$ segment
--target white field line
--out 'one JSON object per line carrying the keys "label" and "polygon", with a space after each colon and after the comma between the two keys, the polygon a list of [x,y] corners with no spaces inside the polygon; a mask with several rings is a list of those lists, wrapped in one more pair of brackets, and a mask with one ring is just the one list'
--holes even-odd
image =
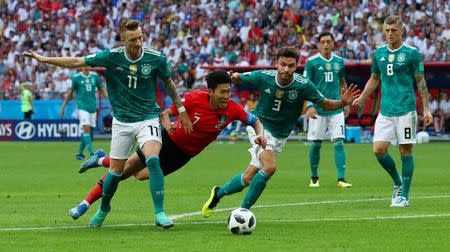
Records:
{"label": "white field line", "polygon": [[[381,216],[367,217],[354,217],[332,218],[320,218],[298,219],[274,219],[258,220],[258,222],[270,223],[275,222],[317,222],[340,221],[350,221],[373,220],[405,219],[416,219],[427,218],[446,217],[450,217],[450,213],[441,213],[437,214],[426,214],[404,215]],[[390,200],[390,198],[373,198],[369,199],[341,200],[318,201],[314,202],[304,202],[268,205],[257,205],[252,208],[273,208],[293,206],[313,205],[330,204],[352,203],[378,201]],[[84,225],[82,226],[58,226],[36,227],[26,227],[4,228],[0,228],[0,232],[17,231],[24,231],[70,229],[78,229],[91,228],[88,226]],[[102,225],[103,228],[146,226],[153,226],[153,223],[145,223],[141,224],[133,223],[128,224],[118,224]],[[176,225],[188,225],[211,224],[225,224],[225,221],[193,221],[191,222],[177,222]],[[191,212],[170,216],[173,220],[193,216],[200,215],[200,212]],[[450,195],[438,195],[436,196],[424,196],[414,197],[414,199],[435,199],[450,198]],[[235,208],[225,208],[223,209],[217,209],[216,212],[230,211]]]}

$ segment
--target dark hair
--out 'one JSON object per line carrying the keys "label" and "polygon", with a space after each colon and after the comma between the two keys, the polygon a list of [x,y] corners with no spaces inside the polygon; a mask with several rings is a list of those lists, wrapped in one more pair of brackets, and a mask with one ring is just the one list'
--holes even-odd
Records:
{"label": "dark hair", "polygon": [[296,48],[295,47],[291,47],[285,46],[286,47],[282,47],[278,50],[276,58],[277,60],[281,57],[292,58],[294,58],[297,63],[299,59],[299,55]]}
{"label": "dark hair", "polygon": [[325,36],[330,36],[332,41],[334,42],[335,40],[333,34],[327,31],[320,33],[318,37],[318,42],[320,42],[320,39]]}
{"label": "dark hair", "polygon": [[133,31],[137,30],[140,26],[140,21],[132,19],[125,19],[127,20],[123,20],[120,24],[120,26],[119,30],[120,34],[121,34],[126,31]]}
{"label": "dark hair", "polygon": [[221,69],[217,69],[209,73],[205,78],[208,88],[213,90],[218,86],[216,85],[230,83],[231,85],[231,80],[230,76],[226,71]]}

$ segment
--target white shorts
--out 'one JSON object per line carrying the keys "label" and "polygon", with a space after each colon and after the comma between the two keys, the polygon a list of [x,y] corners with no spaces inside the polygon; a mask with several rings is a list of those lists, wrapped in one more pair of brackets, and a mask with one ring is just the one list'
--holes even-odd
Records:
{"label": "white shorts", "polygon": [[[261,164],[259,158],[260,154],[264,151],[259,145],[254,142],[257,136],[255,131],[251,126],[247,126],[246,129],[248,136],[250,142],[252,146],[248,151],[250,152],[251,156],[251,160],[250,164],[258,168],[259,169],[261,168]],[[267,145],[265,150],[273,150],[276,156],[281,152],[285,145],[287,140],[287,138],[279,138],[273,137],[271,133],[268,131],[264,130],[264,135],[267,140]]]}
{"label": "white shorts", "polygon": [[78,114],[80,125],[81,126],[88,125],[94,128],[96,127],[96,112],[92,113],[90,113],[84,110],[78,110]]}
{"label": "white shorts", "polygon": [[144,143],[153,140],[162,143],[161,138],[160,122],[158,118],[151,119],[144,121],[133,123],[126,123],[118,121],[117,119],[113,117],[112,127],[112,131],[111,148],[110,157],[116,159],[127,159],[131,154],[134,150],[136,140],[141,148]]}
{"label": "white shorts", "polygon": [[375,125],[374,137],[373,142],[381,141],[387,141],[394,145],[399,144],[416,144],[416,131],[417,111],[412,111],[404,115],[396,117],[389,117],[379,114],[376,120]]}
{"label": "white shorts", "polygon": [[309,118],[308,129],[307,139],[311,141],[316,140],[325,140],[325,137],[327,130],[331,133],[331,140],[340,138],[344,139],[345,129],[345,120],[344,113],[343,112],[333,115],[327,116],[323,116],[317,115],[317,119]]}

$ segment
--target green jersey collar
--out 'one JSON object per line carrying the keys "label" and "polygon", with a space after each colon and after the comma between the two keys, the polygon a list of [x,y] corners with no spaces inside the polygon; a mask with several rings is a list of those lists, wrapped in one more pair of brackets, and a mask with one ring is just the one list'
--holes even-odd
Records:
{"label": "green jersey collar", "polygon": [[275,76],[275,81],[278,87],[279,86],[281,88],[287,88],[292,85],[295,81],[295,73],[293,74],[293,78],[291,82],[287,85],[284,86],[279,83],[277,78],[278,74],[278,71]]}
{"label": "green jersey collar", "polygon": [[386,44],[387,49],[391,52],[395,52],[399,50],[404,46],[404,41],[398,48],[394,50],[390,49],[389,44]]}
{"label": "green jersey collar", "polygon": [[132,60],[128,57],[126,53],[126,49],[124,45],[124,49],[123,52],[126,59],[131,63],[135,63],[142,59],[144,54],[144,49],[141,45],[141,54],[136,60]]}

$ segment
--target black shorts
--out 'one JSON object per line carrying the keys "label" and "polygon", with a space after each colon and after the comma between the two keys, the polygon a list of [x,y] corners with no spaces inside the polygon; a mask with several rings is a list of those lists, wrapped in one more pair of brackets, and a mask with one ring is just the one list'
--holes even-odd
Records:
{"label": "black shorts", "polygon": [[[159,158],[162,171],[165,176],[176,171],[184,166],[193,156],[189,154],[187,154],[182,150],[172,141],[167,132],[163,127],[162,132],[162,148],[160,152]],[[146,166],[146,159],[143,153],[139,147],[136,152],[138,156],[142,163]]]}

